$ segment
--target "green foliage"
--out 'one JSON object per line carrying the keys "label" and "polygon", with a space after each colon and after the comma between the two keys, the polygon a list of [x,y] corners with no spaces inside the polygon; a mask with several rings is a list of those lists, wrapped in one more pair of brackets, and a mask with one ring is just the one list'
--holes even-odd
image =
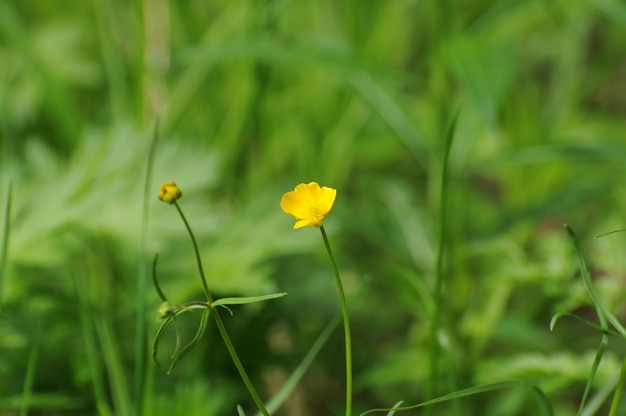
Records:
{"label": "green foliage", "polygon": [[[0,203],[2,218],[0,273],[0,414],[226,414],[255,412],[212,325],[170,375],[147,363],[145,392],[138,392],[137,358],[159,331],[155,316],[161,300],[149,284],[143,294],[136,275],[159,253],[159,285],[173,305],[202,298],[192,246],[177,214],[156,199],[158,184],[174,179],[184,192],[180,203],[194,230],[211,292],[229,306],[263,293],[290,293],[272,302],[241,304],[223,319],[245,366],[266,403],[273,403],[274,414],[340,414],[344,400],[343,339],[337,332],[320,336],[340,311],[324,249],[315,230],[291,231],[292,220],[279,211],[280,195],[298,183],[312,181],[338,189],[335,211],[324,221],[343,278],[352,325],[355,414],[375,408],[402,415],[402,407],[424,402],[430,414],[505,415],[549,414],[562,415],[624,413],[618,382],[623,370],[626,232],[591,238],[624,227],[626,101],[622,90],[626,45],[626,6],[618,0],[556,1],[391,0],[383,2],[318,0],[169,2],[163,0],[61,2],[0,2]],[[157,115],[161,122],[146,207],[142,204],[151,141]],[[180,322],[180,340],[194,340],[198,322]],[[574,251],[563,222],[579,232],[579,249]],[[448,131],[458,109],[450,154]],[[148,339],[136,328],[138,315]],[[442,211],[441,188],[448,199]]]}

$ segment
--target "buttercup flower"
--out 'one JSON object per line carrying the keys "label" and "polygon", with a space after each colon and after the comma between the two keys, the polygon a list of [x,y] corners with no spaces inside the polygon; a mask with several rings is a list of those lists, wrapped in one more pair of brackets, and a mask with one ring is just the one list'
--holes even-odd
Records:
{"label": "buttercup flower", "polygon": [[161,185],[159,192],[159,199],[164,202],[171,204],[182,196],[182,193],[178,187],[175,182],[170,181],[165,183]]}
{"label": "buttercup flower", "polygon": [[315,181],[308,184],[302,183],[295,187],[294,191],[287,192],[283,196],[280,203],[282,210],[296,219],[296,222],[293,228],[298,229],[303,227],[312,226],[320,227],[325,216],[329,214],[333,207],[336,194],[336,190],[328,187],[320,187]]}

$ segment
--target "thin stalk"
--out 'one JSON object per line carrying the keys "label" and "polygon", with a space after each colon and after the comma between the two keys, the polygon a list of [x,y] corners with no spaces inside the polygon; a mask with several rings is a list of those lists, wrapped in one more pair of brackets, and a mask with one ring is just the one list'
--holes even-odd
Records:
{"label": "thin stalk", "polygon": [[244,383],[255,403],[264,416],[270,416],[263,403],[259,395],[253,385],[239,358],[228,333],[219,314],[218,308],[212,307],[213,301],[209,291],[199,251],[198,245],[192,230],[177,201],[173,201],[175,206],[185,225],[192,242],[197,262],[197,264],[208,305],[212,308],[212,312],[213,318],[229,353]]}
{"label": "thin stalk", "polygon": [[0,250],[0,306],[2,302],[3,283],[7,268],[8,248],[9,243],[11,207],[12,203],[12,183],[13,182],[9,181],[7,195],[7,200],[5,209],[4,224],[2,238],[2,242]]}
{"label": "thin stalk", "polygon": [[154,124],[153,135],[148,155],[145,177],[143,199],[139,253],[136,304],[137,313],[136,320],[135,360],[136,362],[134,379],[135,397],[135,416],[142,416],[144,413],[144,406],[146,398],[146,366],[148,354],[145,295],[146,289],[147,274],[144,260],[145,254],[145,245],[148,227],[149,209],[149,198],[151,187],[151,182],[155,153],[158,137],[159,118],[157,117]]}
{"label": "thin stalk", "polygon": [[183,221],[190,237],[193,245],[197,263],[197,265],[200,275],[205,295],[209,304],[212,305],[213,301],[209,290],[205,275],[197,242],[190,226],[177,201],[174,201],[174,205]]}
{"label": "thin stalk", "polygon": [[437,252],[434,297],[434,311],[431,324],[430,343],[430,380],[428,389],[429,397],[433,397],[437,395],[437,381],[439,377],[439,357],[440,353],[439,336],[439,332],[441,321],[441,305],[443,293],[444,267],[444,258],[447,236],[447,211],[448,201],[447,182],[449,158],[450,151],[455,129],[459,114],[457,110],[446,136],[441,177],[440,198],[439,209],[439,239]]}
{"label": "thin stalk", "polygon": [[40,328],[42,323],[38,322],[36,327],[35,334],[28,359],[22,395],[22,401],[20,409],[20,416],[27,416],[28,414],[30,405],[37,362],[39,350]]}
{"label": "thin stalk", "polygon": [[620,377],[618,382],[616,388],[609,414],[609,416],[616,416],[619,405],[620,400],[624,385],[626,381],[626,357],[621,367]]}
{"label": "thin stalk", "polygon": [[264,416],[270,416],[261,399],[254,387],[238,356],[227,331],[219,314],[218,308],[213,308],[213,317],[216,324],[228,351],[242,379],[255,403]]}
{"label": "thin stalk", "polygon": [[346,416],[351,416],[352,408],[352,362],[351,339],[351,335],[348,310],[344,291],[340,275],[332,251],[327,235],[323,226],[323,224],[320,229],[328,255],[330,259],[340,297],[344,324],[345,345],[346,365]]}

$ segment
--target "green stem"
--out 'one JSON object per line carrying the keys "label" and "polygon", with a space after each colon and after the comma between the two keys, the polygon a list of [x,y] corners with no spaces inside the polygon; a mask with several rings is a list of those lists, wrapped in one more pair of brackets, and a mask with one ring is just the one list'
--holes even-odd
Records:
{"label": "green stem", "polygon": [[351,416],[352,406],[352,362],[351,339],[351,334],[347,304],[341,279],[331,248],[327,235],[323,226],[323,224],[320,229],[328,255],[330,259],[335,277],[340,297],[344,324],[345,343],[346,365],[346,416]]}
{"label": "green stem", "polygon": [[260,397],[256,391],[240,360],[232,343],[228,333],[218,312],[218,308],[213,308],[212,315],[232,360],[255,403],[264,416],[270,416],[269,412],[266,409]]}
{"label": "green stem", "polygon": [[212,315],[228,351],[244,383],[255,403],[264,416],[270,416],[263,403],[259,395],[254,387],[241,362],[224,325],[219,314],[218,309],[212,307],[213,301],[209,291],[204,272],[197,242],[191,228],[178,203],[174,201],[175,206],[184,223],[192,241],[195,253],[197,264],[208,305],[212,310]]}
{"label": "green stem", "polygon": [[618,408],[623,388],[626,381],[626,358],[622,365],[622,366],[618,383],[615,392],[612,404],[610,409],[609,416],[615,416]]}
{"label": "green stem", "polygon": [[434,295],[434,311],[431,324],[430,343],[430,379],[428,391],[430,397],[436,396],[438,392],[439,364],[440,349],[441,311],[443,296],[444,268],[445,253],[447,240],[447,224],[446,217],[448,202],[447,182],[449,159],[450,151],[459,114],[457,111],[447,132],[444,147],[444,151],[443,164],[441,174],[441,179],[439,209],[439,237],[436,261],[436,269]]}
{"label": "green stem", "polygon": [[200,255],[197,242],[190,226],[178,203],[174,200],[174,205],[176,208],[184,223],[190,237],[193,245],[196,258],[197,264],[201,279],[205,295],[209,304],[213,304],[213,301],[209,291],[206,279],[204,272]]}
{"label": "green stem", "polygon": [[148,354],[147,343],[147,329],[145,312],[146,308],[146,269],[144,260],[145,254],[145,244],[147,237],[149,210],[149,200],[153,167],[158,135],[159,118],[157,117],[154,123],[154,127],[152,139],[149,150],[146,168],[142,206],[141,233],[140,237],[136,302],[137,314],[136,318],[135,361],[136,362],[134,379],[135,395],[135,416],[143,416],[145,407],[147,390],[146,383],[147,379],[146,366]]}
{"label": "green stem", "polygon": [[13,182],[9,181],[7,195],[7,201],[5,209],[4,225],[2,237],[2,243],[0,249],[0,304],[2,303],[3,283],[5,276],[7,268],[7,258],[10,229],[11,224],[10,219],[11,215],[12,195],[12,183]]}

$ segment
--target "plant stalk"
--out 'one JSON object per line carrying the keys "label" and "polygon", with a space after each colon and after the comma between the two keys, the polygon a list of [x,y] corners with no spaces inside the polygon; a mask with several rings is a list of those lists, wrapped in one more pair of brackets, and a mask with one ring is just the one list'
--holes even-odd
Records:
{"label": "plant stalk", "polygon": [[173,201],[175,206],[185,225],[192,242],[201,279],[208,306],[213,309],[212,314],[218,330],[235,365],[244,383],[255,403],[264,416],[270,416],[252,383],[240,360],[228,333],[219,314],[218,309],[213,307],[213,302],[212,297],[209,291],[201,259],[197,242],[190,226],[177,201]]}
{"label": "plant stalk", "polygon": [[352,408],[352,362],[351,339],[351,335],[348,310],[344,291],[340,275],[332,251],[325,229],[324,230],[323,224],[320,229],[328,255],[330,259],[335,277],[336,282],[340,297],[344,324],[345,345],[346,365],[346,416],[351,416]]}

